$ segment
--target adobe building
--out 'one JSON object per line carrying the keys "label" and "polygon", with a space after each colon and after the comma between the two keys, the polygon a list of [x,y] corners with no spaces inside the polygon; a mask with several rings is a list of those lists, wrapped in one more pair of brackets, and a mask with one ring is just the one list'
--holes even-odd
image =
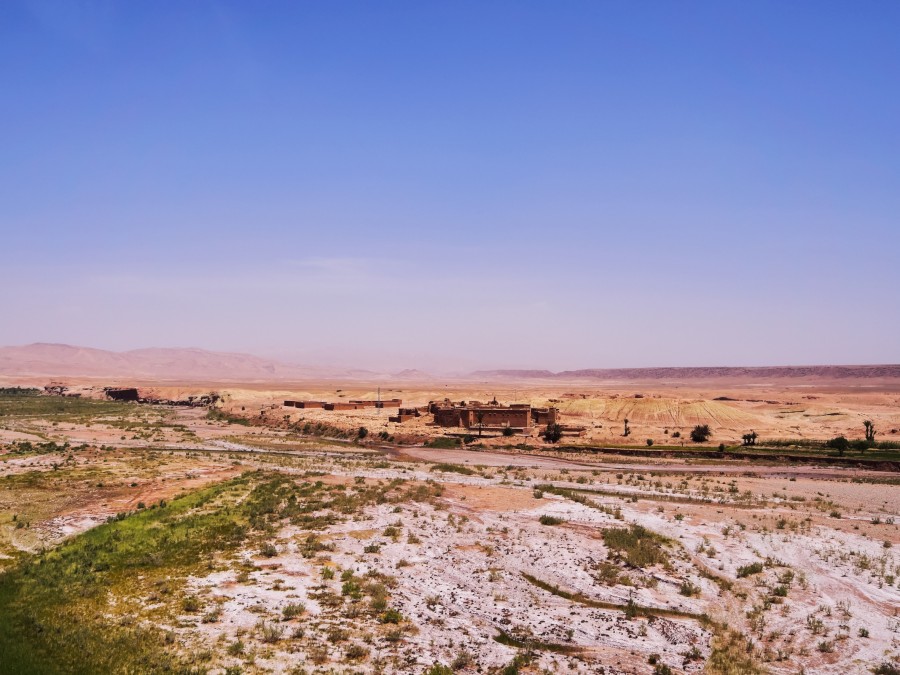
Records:
{"label": "adobe building", "polygon": [[328,411],[337,411],[354,410],[358,408],[356,404],[348,402],[332,402],[330,403],[325,403],[323,407]]}
{"label": "adobe building", "polygon": [[393,398],[395,399],[379,400],[351,400],[350,402],[360,408],[368,407],[381,408],[391,408],[395,407],[399,408],[402,403],[401,399]]}
{"label": "adobe building", "polygon": [[420,417],[422,411],[418,408],[400,408],[397,415],[389,417],[389,422],[401,423],[410,420]]}
{"label": "adobe building", "polygon": [[319,408],[320,409],[325,406],[325,402],[319,401],[297,401],[285,400],[283,404],[286,407],[293,407],[305,409]]}
{"label": "adobe building", "polygon": [[528,404],[515,404],[508,406],[499,405],[495,402],[488,404],[462,401],[458,404],[432,402],[429,406],[429,411],[433,413],[435,425],[443,427],[462,427],[468,429],[500,430],[504,428],[529,429],[536,424],[556,423],[558,412],[557,408],[533,408]]}

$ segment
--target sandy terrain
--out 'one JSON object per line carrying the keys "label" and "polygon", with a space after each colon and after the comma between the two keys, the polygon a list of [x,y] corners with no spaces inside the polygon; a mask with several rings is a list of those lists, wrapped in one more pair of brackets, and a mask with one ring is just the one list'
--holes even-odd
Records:
{"label": "sandy terrain", "polygon": [[[306,437],[283,424],[285,414],[329,422],[329,428],[407,434],[406,426],[388,424],[385,411],[292,411],[278,405],[283,398],[368,398],[377,392],[368,388],[308,386],[304,389],[222,388],[224,412],[256,421],[250,427],[207,414],[206,409],[129,404],[93,415],[0,417],[0,565],[13,565],[19,556],[76,535],[121,512],[132,511],[258,468],[289,476],[298,486],[317,481],[353,494],[367,486],[417,488],[438,495],[423,501],[391,500],[366,504],[311,532],[286,519],[273,522],[265,556],[257,538],[202,573],[192,572],[179,592],[198,597],[204,610],[185,614],[177,594],[171,610],[137,596],[125,604],[142,603],[185,654],[203,654],[212,673],[239,666],[247,672],[277,672],[351,664],[354,672],[420,673],[434,663],[455,664],[454,672],[490,672],[528,652],[532,672],[652,673],[663,664],[675,672],[725,672],[714,663],[749,658],[771,673],[868,673],[871,665],[900,657],[900,497],[897,473],[833,465],[760,463],[660,457],[649,463],[638,457],[561,453],[532,439],[526,451],[510,448],[504,438],[468,450]],[[580,391],[447,389],[450,399],[497,397],[559,404],[567,423],[597,419],[597,439],[627,414],[633,429],[673,430],[709,418],[718,439],[752,420],[759,433],[825,435],[854,429],[846,420],[873,419],[886,436],[897,423],[896,394],[845,389],[752,392],[732,389],[624,392],[594,389]],[[659,537],[659,558],[637,563],[607,540],[608,533],[637,526]],[[346,577],[380,583],[399,622],[385,622],[369,609],[370,597],[346,596]],[[435,388],[384,390],[380,394],[423,403],[442,392]],[[206,385],[153,386],[155,393],[180,396],[211,389]],[[58,444],[53,451],[21,451],[23,441]],[[98,394],[97,385],[70,383],[86,396]],[[841,415],[786,414],[795,407]],[[425,439],[441,432],[420,423]],[[324,545],[309,552],[310,536]],[[284,614],[297,604],[300,619]],[[736,401],[714,401],[723,392]]]}

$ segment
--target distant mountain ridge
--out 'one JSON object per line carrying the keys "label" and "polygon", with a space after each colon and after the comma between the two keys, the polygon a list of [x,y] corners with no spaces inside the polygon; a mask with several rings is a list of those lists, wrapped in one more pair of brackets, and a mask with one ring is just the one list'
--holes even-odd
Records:
{"label": "distant mountain ridge", "polygon": [[416,369],[407,369],[390,373],[361,369],[293,364],[242,353],[218,352],[195,348],[144,348],[120,352],[62,344],[36,343],[31,345],[0,347],[0,376],[61,378],[68,377],[122,378],[194,381],[276,381],[329,379],[355,381],[389,380],[426,381],[435,379],[469,381],[475,380],[592,381],[740,379],[855,379],[900,378],[900,365],[852,365],[741,367],[677,367],[586,369],[556,372],[542,369],[497,369],[440,377]]}
{"label": "distant mountain ridge", "polygon": [[780,379],[817,378],[840,379],[900,378],[900,365],[887,364],[883,365],[842,365],[796,366],[730,367],[659,367],[637,368],[585,369],[556,372],[544,370],[514,370],[508,369],[475,371],[470,376],[487,379],[538,379],[561,380],[586,379],[601,380],[689,380],[727,378]]}
{"label": "distant mountain ridge", "polygon": [[196,348],[148,348],[119,352],[60,344],[37,343],[23,346],[0,347],[0,374],[10,376],[84,377],[139,378],[185,380],[267,380],[339,377],[346,376],[344,371],[287,364],[247,354],[210,351]]}

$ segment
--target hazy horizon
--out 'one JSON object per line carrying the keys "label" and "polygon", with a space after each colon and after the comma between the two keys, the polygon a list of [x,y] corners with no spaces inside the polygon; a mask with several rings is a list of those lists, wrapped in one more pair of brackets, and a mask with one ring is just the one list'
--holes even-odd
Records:
{"label": "hazy horizon", "polygon": [[629,367],[887,364],[900,362],[900,264],[900,89],[900,4],[765,1],[746,5],[494,2],[412,4],[13,2],[0,5],[0,73],[8,103],[0,112],[5,138],[0,163],[0,344],[60,343],[114,350],[191,345],[294,362],[379,369],[416,368],[441,372],[502,368],[576,369]]}

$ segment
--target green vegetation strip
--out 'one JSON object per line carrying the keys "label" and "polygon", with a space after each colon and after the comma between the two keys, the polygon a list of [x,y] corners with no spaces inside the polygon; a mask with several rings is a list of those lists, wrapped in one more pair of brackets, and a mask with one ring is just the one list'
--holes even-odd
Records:
{"label": "green vegetation strip", "polygon": [[601,601],[590,598],[580,593],[568,591],[523,572],[522,577],[531,584],[554,595],[585,606],[602,609],[624,611],[628,617],[642,616],[647,617],[664,617],[683,618],[695,620],[706,626],[711,626],[715,624],[706,613],[700,614],[679,610],[663,608],[654,608],[638,605],[632,601],[623,604]]}
{"label": "green vegetation strip", "polygon": [[246,535],[246,514],[203,511],[203,507],[230,490],[250,491],[249,478],[241,478],[174,500],[170,504],[117,519],[67,542],[52,552],[31,556],[0,576],[0,661],[8,673],[190,672],[189,666],[178,661],[160,631],[132,622],[104,618],[111,610],[109,601],[114,592],[128,587],[140,575],[180,576],[212,552],[236,546]]}
{"label": "green vegetation strip", "polygon": [[507,633],[501,629],[498,635],[494,637],[495,641],[503,645],[515,647],[523,649],[547,651],[558,653],[567,654],[579,653],[583,651],[581,647],[570,645],[565,645],[540,641],[541,640],[517,638]]}
{"label": "green vegetation strip", "polygon": [[97,416],[129,416],[137,413],[135,404],[84,398],[37,395],[33,394],[11,393],[6,389],[7,394],[0,392],[0,418],[37,418],[55,421],[86,422]]}
{"label": "green vegetation strip", "polygon": [[593,495],[620,499],[625,500],[636,497],[648,501],[656,501],[672,503],[716,505],[732,508],[756,508],[767,505],[766,501],[756,501],[751,504],[742,502],[732,501],[723,502],[709,499],[644,492],[639,494],[592,488],[580,488],[574,489],[557,487],[549,484],[536,485],[536,490],[547,493],[555,494],[621,518],[621,512],[618,506],[613,507],[600,504],[589,499],[584,495]]}
{"label": "green vegetation strip", "polygon": [[464,475],[475,475],[478,473],[471,468],[461,465],[446,463],[437,463],[431,467],[430,471],[451,472],[458,473]]}
{"label": "green vegetation strip", "polygon": [[282,521],[307,530],[322,529],[374,503],[432,500],[442,488],[434,483],[406,486],[402,480],[350,487],[305,481],[271,472],[254,472],[131,514],[122,514],[50,551],[25,557],[0,574],[0,672],[20,675],[70,673],[198,673],[207,670],[199,652],[179,654],[174,636],[157,626],[174,625],[187,608],[178,603],[187,578],[223,568],[223,559],[250,545],[265,551],[275,546],[268,539]]}

